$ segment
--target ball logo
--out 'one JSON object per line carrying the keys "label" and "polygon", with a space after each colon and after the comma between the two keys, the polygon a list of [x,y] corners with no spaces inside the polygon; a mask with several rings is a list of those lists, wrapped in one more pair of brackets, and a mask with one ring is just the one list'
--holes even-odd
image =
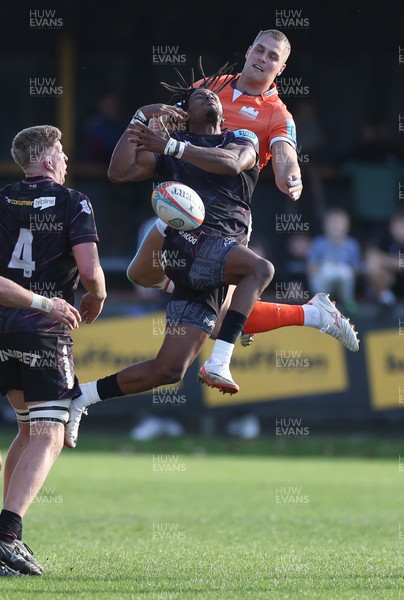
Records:
{"label": "ball logo", "polygon": [[175,186],[174,188],[173,186],[172,193],[175,195],[177,195],[191,201],[192,197],[191,193],[187,192],[184,186],[182,187]]}
{"label": "ball logo", "polygon": [[174,218],[169,221],[169,225],[174,228],[177,229],[181,229],[184,225],[185,223],[183,219],[178,218]]}

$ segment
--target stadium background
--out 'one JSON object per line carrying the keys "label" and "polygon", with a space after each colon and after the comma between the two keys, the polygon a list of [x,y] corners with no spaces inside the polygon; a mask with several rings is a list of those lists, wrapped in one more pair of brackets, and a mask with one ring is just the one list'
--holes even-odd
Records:
{"label": "stadium background", "polygon": [[[0,185],[4,185],[20,174],[9,158],[11,137],[23,127],[46,122],[58,125],[64,133],[63,145],[69,157],[68,185],[86,192],[93,202],[101,240],[100,251],[110,293],[102,320],[90,328],[83,327],[75,337],[77,371],[82,382],[112,372],[134,360],[152,357],[160,345],[166,299],[140,300],[124,277],[124,269],[136,249],[138,228],[152,215],[149,200],[151,183],[117,186],[107,182],[105,164],[89,160],[83,151],[83,127],[102,91],[112,88],[119,93],[125,122],[142,104],[170,100],[159,82],[174,80],[173,63],[187,78],[201,54],[207,74],[227,61],[243,64],[245,51],[260,29],[277,28],[285,32],[293,47],[284,76],[289,83],[285,101],[293,114],[301,100],[313,99],[329,143],[320,160],[327,203],[352,207],[352,190],[334,169],[339,159],[358,139],[360,126],[366,115],[385,114],[394,133],[394,143],[402,147],[404,136],[403,79],[404,69],[403,8],[388,2],[380,8],[355,8],[352,4],[329,6],[310,2],[287,8],[260,2],[193,6],[193,17],[185,5],[125,3],[115,2],[113,6],[96,3],[60,2],[53,8],[43,9],[29,3],[11,3],[2,8],[1,65],[2,92],[1,96]],[[181,387],[118,401],[93,408],[93,422],[100,426],[115,415],[117,428],[135,421],[137,410],[170,412],[182,420],[191,431],[216,432],[229,415],[249,410],[259,414],[267,432],[275,432],[276,419],[296,418],[315,429],[336,428],[370,430],[402,424],[404,401],[404,325],[398,313],[378,321],[372,306],[363,306],[356,322],[362,338],[361,352],[354,356],[344,351],[336,342],[313,331],[282,331],[259,336],[250,349],[236,348],[233,374],[243,390],[232,400],[202,389],[195,383],[196,365],[191,369]],[[276,267],[284,254],[287,235],[277,235],[273,225],[275,216],[292,210],[274,185],[270,166],[263,173],[254,197],[254,235],[258,236]],[[305,221],[313,227],[309,188],[300,201]],[[376,197],[371,202],[389,207],[400,202],[398,185],[396,199]],[[312,158],[301,147],[303,178]],[[356,234],[361,235],[362,221],[353,221]]]}

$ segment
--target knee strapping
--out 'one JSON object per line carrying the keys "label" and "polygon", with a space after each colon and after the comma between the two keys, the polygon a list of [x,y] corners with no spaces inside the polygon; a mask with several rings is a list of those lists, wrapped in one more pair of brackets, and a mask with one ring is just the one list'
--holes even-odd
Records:
{"label": "knee strapping", "polygon": [[70,399],[66,400],[60,400],[41,403],[29,406],[29,419],[32,424],[39,421],[66,424],[69,418],[69,412],[71,401]]}

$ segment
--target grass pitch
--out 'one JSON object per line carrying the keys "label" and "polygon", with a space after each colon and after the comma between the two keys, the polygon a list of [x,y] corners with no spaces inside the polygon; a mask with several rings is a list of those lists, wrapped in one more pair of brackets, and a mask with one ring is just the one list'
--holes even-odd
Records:
{"label": "grass pitch", "polygon": [[[403,559],[404,555],[404,527],[403,490],[404,472],[400,472],[398,454],[384,458],[238,454],[224,455],[201,444],[176,445],[172,442],[157,444],[146,453],[138,451],[140,446],[124,440],[93,440],[83,437],[77,450],[64,450],[25,520],[25,538],[47,570],[43,578],[1,578],[1,599],[138,599],[142,600],[195,599],[307,599],[311,600],[404,599]],[[7,444],[2,436],[3,458]]]}

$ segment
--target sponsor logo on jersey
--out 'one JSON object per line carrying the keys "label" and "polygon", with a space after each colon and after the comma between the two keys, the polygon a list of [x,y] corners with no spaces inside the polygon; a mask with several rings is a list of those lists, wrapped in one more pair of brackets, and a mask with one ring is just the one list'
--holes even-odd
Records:
{"label": "sponsor logo on jersey", "polygon": [[178,231],[179,235],[181,236],[187,241],[194,245],[197,243],[198,239],[198,238],[193,235],[189,232],[183,231]]}
{"label": "sponsor logo on jersey", "polygon": [[254,134],[251,130],[245,129],[242,129],[234,131],[235,136],[238,137],[243,137],[251,139],[255,141],[258,141],[258,139],[255,133]]}
{"label": "sponsor logo on jersey", "polygon": [[92,211],[90,206],[87,200],[85,199],[79,202],[82,206],[82,212],[86,213],[87,214],[91,214]]}
{"label": "sponsor logo on jersey", "polygon": [[22,206],[31,206],[33,205],[33,201],[29,200],[8,199],[8,202],[13,205]]}
{"label": "sponsor logo on jersey", "polygon": [[16,359],[24,364],[31,366],[35,366],[36,361],[40,358],[39,354],[35,354],[34,352],[24,352],[12,349],[5,349],[0,351],[0,361],[5,362],[12,358]]}
{"label": "sponsor logo on jersey", "polygon": [[272,87],[263,94],[267,97],[268,97],[274,94],[278,94],[277,89],[276,87]]}
{"label": "sponsor logo on jersey", "polygon": [[234,131],[234,134],[235,138],[243,139],[251,141],[254,145],[254,146],[259,147],[259,142],[258,138],[255,133],[247,129],[241,129],[243,130],[238,130]]}
{"label": "sponsor logo on jersey", "polygon": [[254,120],[258,117],[259,113],[259,111],[254,109],[255,108],[243,106],[240,110],[239,113],[248,118]]}
{"label": "sponsor logo on jersey", "polygon": [[38,209],[43,210],[46,208],[53,206],[55,206],[56,201],[56,197],[54,196],[52,197],[43,197],[35,198],[33,202],[33,207],[36,208],[40,208]]}

